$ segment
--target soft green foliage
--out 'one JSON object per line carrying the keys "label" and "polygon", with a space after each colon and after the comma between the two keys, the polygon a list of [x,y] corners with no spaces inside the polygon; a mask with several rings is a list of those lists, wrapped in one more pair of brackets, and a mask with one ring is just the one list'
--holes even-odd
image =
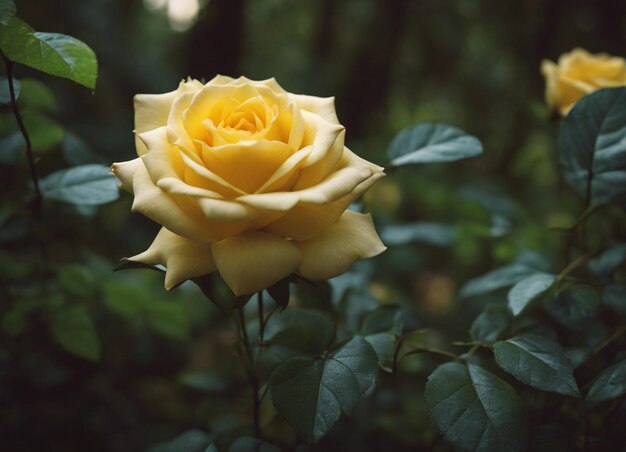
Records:
{"label": "soft green foliage", "polygon": [[400,166],[412,164],[422,164],[448,162],[473,157],[483,152],[482,144],[475,138],[456,128],[443,124],[420,124],[413,127],[405,129],[394,138],[387,151],[392,166]]}
{"label": "soft green foliage", "polygon": [[41,181],[42,190],[45,197],[74,204],[89,205],[96,205],[110,202],[118,198],[119,192],[117,187],[118,183],[116,179],[110,174],[110,169],[103,165],[91,164],[87,164],[58,171],[49,175]]}
{"label": "soft green foliage", "polygon": [[452,362],[439,366],[429,377],[426,387],[426,399],[430,409],[433,421],[443,433],[446,438],[460,450],[477,451],[525,451],[526,440],[521,401],[511,386],[500,378],[476,365],[469,363],[464,364]]}
{"label": "soft green foliage", "polygon": [[[0,0],[0,46],[15,85],[18,105],[11,105],[7,71],[0,76],[0,383],[3,450],[194,451],[257,451],[501,450],[556,451],[611,450],[626,443],[625,337],[626,333],[625,88],[604,89],[583,98],[565,119],[549,116],[537,63],[544,58],[555,60],[569,42],[625,57],[619,45],[626,2],[551,3],[484,0],[473,2],[383,2],[371,0],[324,0],[309,2],[227,0],[203,2],[197,25],[185,33],[170,31],[165,11],[152,11],[157,2],[20,0],[16,18],[14,1]],[[388,251],[327,282],[313,282],[291,275],[259,295],[236,298],[217,275],[201,276],[170,291],[163,290],[163,267],[120,259],[146,250],[158,226],[131,212],[130,196],[120,197],[108,164],[134,157],[132,95],[168,91],[184,76],[209,79],[217,73],[261,79],[273,76],[289,91],[335,98],[339,120],[346,127],[345,144],[359,155],[385,166],[387,175],[349,208],[371,214]],[[34,32],[32,28],[73,34],[93,46],[100,62],[97,92],[36,72],[33,67],[92,86],[97,67],[91,52],[71,37]],[[37,197],[16,112],[24,119],[43,198]],[[28,60],[11,59],[5,48]]]}

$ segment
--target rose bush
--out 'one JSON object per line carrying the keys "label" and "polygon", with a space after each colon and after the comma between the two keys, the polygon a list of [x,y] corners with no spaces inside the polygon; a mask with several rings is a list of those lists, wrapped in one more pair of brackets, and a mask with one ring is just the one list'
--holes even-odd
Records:
{"label": "rose bush", "polygon": [[370,216],[346,210],[349,205],[385,174],[382,168],[359,157],[344,146],[345,130],[336,117],[333,99],[287,93],[274,79],[262,81],[218,76],[204,85],[196,80],[183,81],[175,91],[158,95],[135,95],[135,134],[138,159],[113,164],[112,169],[124,189],[134,194],[133,211],[140,212],[163,226],[150,247],[130,260],[151,264],[163,264],[167,269],[165,285],[168,290],[187,279],[217,271],[237,296],[262,290],[293,273],[312,280],[326,279],[343,273],[357,260],[374,256],[386,250],[375,230]]}
{"label": "rose bush", "polygon": [[602,88],[626,85],[626,63],[623,58],[615,57],[603,53],[597,54],[592,54],[581,48],[577,48],[568,53],[561,55],[557,64],[548,60],[542,60],[541,71],[546,80],[546,89],[545,93],[547,105],[554,109],[558,109],[561,115],[565,116],[581,97]]}

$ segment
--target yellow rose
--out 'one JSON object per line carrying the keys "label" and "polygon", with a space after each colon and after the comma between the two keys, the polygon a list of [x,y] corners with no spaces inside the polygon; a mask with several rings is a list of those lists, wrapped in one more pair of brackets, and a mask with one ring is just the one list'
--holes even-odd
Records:
{"label": "yellow rose", "polygon": [[546,80],[546,102],[551,108],[559,110],[564,117],[581,97],[602,88],[626,85],[626,63],[623,58],[615,57],[605,54],[592,54],[581,48],[577,48],[569,53],[561,55],[558,65],[548,60],[542,60],[541,71]]}
{"label": "yellow rose", "polygon": [[168,290],[187,279],[217,271],[237,296],[263,290],[292,273],[314,280],[326,279],[344,273],[354,261],[379,255],[385,248],[375,230],[370,216],[345,210],[349,205],[385,174],[382,168],[359,157],[344,146],[345,128],[338,123],[333,99],[287,93],[274,79],[262,81],[217,76],[206,84],[191,79],[181,82],[177,90],[164,94],[135,96],[135,133],[138,158],[112,166],[124,189],[134,194],[133,211],[140,212],[163,226],[148,250],[129,259],[149,264],[163,264],[167,269],[164,285]]}

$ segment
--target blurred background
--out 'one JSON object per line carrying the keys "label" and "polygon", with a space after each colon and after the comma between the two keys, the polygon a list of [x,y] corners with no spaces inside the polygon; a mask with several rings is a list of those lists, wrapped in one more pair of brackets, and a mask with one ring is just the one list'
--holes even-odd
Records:
{"label": "blurred background", "polygon": [[[100,63],[97,89],[92,93],[70,82],[17,68],[17,78],[36,78],[51,90],[40,96],[63,129],[38,164],[42,175],[68,165],[73,158],[108,164],[134,158],[132,95],[172,91],[184,76],[207,80],[218,74],[262,79],[274,76],[288,92],[335,97],[339,119],[347,129],[346,144],[358,154],[385,166],[388,141],[401,129],[419,121],[447,122],[481,139],[486,150],[481,157],[453,164],[394,171],[366,196],[361,207],[372,212],[381,231],[391,224],[420,221],[430,223],[409,245],[388,233],[389,252],[353,272],[368,278],[339,280],[315,293],[296,293],[295,304],[353,303],[366,308],[370,302],[401,305],[411,327],[436,327],[440,331],[431,339],[435,344],[467,339],[469,324],[488,300],[458,303],[456,292],[465,280],[512,260],[522,252],[540,249],[558,256],[562,238],[556,233],[546,233],[546,227],[570,224],[583,205],[560,181],[555,163],[558,125],[544,103],[540,62],[579,47],[625,57],[626,3],[617,1],[559,0],[470,0],[466,1],[438,0],[18,0],[18,15],[37,30],[65,33],[81,39],[94,49]],[[131,196],[123,194],[120,200],[92,211],[59,204],[46,206],[48,252],[58,274],[59,293],[53,297],[30,296],[27,289],[39,260],[25,214],[2,222],[0,230],[0,449],[10,451],[140,451],[192,427],[234,437],[247,429],[248,400],[242,390],[244,377],[230,347],[234,335],[219,312],[190,284],[166,294],[161,275],[151,271],[110,272],[119,259],[145,250],[159,226],[130,212]],[[410,369],[416,376],[389,383],[384,375],[379,395],[351,419],[344,420],[317,449],[328,450],[348,445],[351,450],[401,449],[447,450],[429,420],[423,400],[423,383],[434,363],[425,358]],[[28,176],[26,167],[0,166],[4,203]],[[291,444],[293,433],[277,419],[267,431],[278,443]],[[337,301],[342,287],[353,287],[355,297]],[[73,314],[56,321],[59,311]]]}

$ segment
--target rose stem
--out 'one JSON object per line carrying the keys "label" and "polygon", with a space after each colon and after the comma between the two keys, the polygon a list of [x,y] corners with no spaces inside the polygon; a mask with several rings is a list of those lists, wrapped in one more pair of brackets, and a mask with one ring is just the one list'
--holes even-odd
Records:
{"label": "rose stem", "polygon": [[247,370],[248,377],[250,382],[253,394],[253,419],[255,435],[256,437],[260,438],[261,434],[260,421],[260,409],[259,386],[259,382],[256,374],[253,355],[249,340],[245,323],[244,312],[244,308],[242,307],[238,309],[239,313],[238,312],[239,327],[241,334],[240,338],[243,343],[246,356],[248,361]]}
{"label": "rose stem", "polygon": [[28,159],[31,176],[34,185],[36,196],[36,204],[41,205],[42,196],[39,185],[39,181],[35,165],[30,137],[24,123],[17,104],[13,80],[13,67],[14,63],[2,54],[6,69],[9,87],[11,102],[10,106],[13,111],[16,121],[26,143],[26,154]]}
{"label": "rose stem", "polygon": [[[25,125],[17,103],[13,78],[13,70],[14,62],[9,59],[0,51],[0,55],[4,62],[9,86],[10,100],[10,107],[14,114],[17,123],[26,145],[26,153],[30,171],[35,191],[35,198],[34,205],[35,215],[39,223],[43,225],[42,195],[39,184],[39,180],[35,164],[30,137]],[[39,245],[41,256],[45,262],[47,259],[47,253],[44,240],[41,237],[41,231],[36,235],[39,235]]]}

